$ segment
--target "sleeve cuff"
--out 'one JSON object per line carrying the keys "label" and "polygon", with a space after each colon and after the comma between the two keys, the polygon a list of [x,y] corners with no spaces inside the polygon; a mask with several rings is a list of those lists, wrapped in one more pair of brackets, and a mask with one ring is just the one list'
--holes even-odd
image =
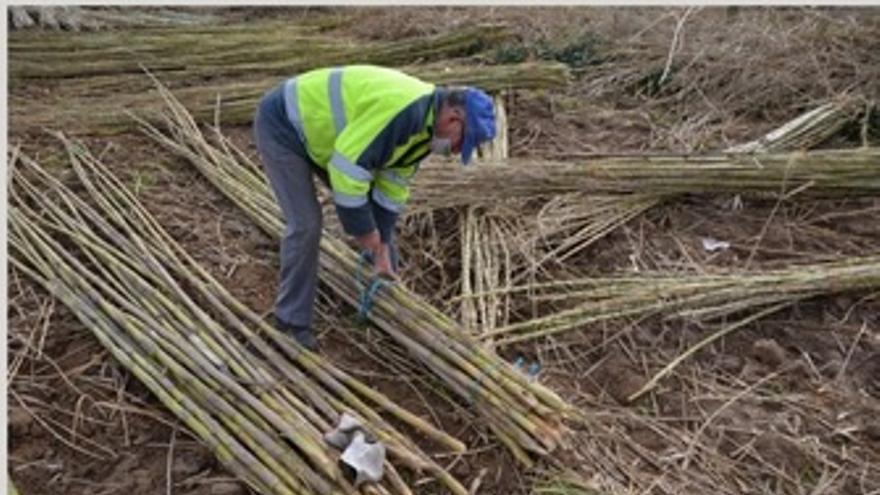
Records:
{"label": "sleeve cuff", "polygon": [[376,228],[376,223],[373,217],[373,213],[369,202],[363,205],[356,207],[347,207],[336,204],[336,212],[344,230],[348,234],[357,237],[370,233]]}

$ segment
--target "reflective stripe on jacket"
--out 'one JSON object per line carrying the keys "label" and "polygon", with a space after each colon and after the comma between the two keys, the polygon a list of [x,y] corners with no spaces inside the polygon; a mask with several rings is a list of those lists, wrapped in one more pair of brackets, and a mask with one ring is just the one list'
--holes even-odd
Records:
{"label": "reflective stripe on jacket", "polygon": [[400,212],[409,197],[409,181],[416,171],[418,163],[428,154],[435,112],[435,86],[392,69],[365,65],[350,66],[313,70],[285,82],[285,110],[312,160],[327,171],[338,214],[345,230],[352,235],[364,235],[376,227],[371,208],[377,205],[395,214]]}

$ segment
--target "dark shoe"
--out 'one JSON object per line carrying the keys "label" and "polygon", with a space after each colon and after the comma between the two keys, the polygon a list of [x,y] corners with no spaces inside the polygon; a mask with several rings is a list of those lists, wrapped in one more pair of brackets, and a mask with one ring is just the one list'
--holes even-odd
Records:
{"label": "dark shoe", "polygon": [[317,341],[311,328],[307,326],[292,325],[281,321],[276,318],[276,328],[286,334],[294,338],[302,346],[313,352],[317,351]]}
{"label": "dark shoe", "polygon": [[311,328],[309,327],[300,327],[293,327],[292,336],[296,339],[298,343],[312,352],[316,352],[318,348],[317,341]]}

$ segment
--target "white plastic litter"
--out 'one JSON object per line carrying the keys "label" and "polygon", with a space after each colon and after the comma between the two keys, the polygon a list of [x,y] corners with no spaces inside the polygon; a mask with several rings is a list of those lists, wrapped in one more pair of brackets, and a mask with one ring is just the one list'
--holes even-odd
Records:
{"label": "white plastic litter", "polygon": [[704,249],[709,252],[713,252],[721,250],[725,250],[730,248],[730,243],[726,241],[721,241],[710,238],[702,238],[702,244]]}
{"label": "white plastic litter", "polygon": [[347,413],[343,413],[336,428],[324,435],[325,440],[331,445],[343,451],[339,461],[342,468],[356,486],[366,482],[377,482],[382,479],[384,472],[384,463],[386,455],[386,447],[366,431],[359,420]]}

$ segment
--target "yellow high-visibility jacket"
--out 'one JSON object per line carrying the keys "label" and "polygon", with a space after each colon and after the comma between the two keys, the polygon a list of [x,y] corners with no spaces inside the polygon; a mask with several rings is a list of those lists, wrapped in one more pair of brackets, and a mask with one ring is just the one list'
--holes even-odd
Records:
{"label": "yellow high-visibility jacket", "polygon": [[419,162],[429,153],[437,102],[436,86],[392,69],[365,64],[313,70],[290,79],[284,84],[284,100],[286,113],[311,160],[327,172],[338,214],[344,229],[351,235],[364,235],[376,227],[372,204],[380,205],[393,219],[401,211],[409,196],[409,182],[417,170]]}

